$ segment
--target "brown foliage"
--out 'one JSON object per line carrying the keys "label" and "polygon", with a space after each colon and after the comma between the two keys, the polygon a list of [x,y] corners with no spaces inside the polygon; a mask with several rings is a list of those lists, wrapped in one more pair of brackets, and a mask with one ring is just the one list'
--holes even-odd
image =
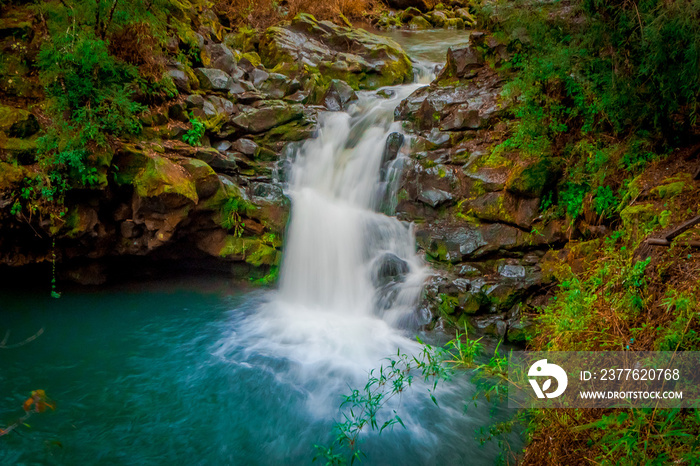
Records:
{"label": "brown foliage", "polygon": [[327,0],[323,1],[311,0],[218,0],[215,5],[217,13],[227,18],[231,26],[239,26],[246,25],[258,28],[265,28],[285,19],[290,19],[299,13],[310,13],[320,20],[330,20],[343,25],[342,15],[349,19],[358,20],[363,18],[366,12],[372,9],[377,5],[377,1],[367,0]]}
{"label": "brown foliage", "polygon": [[113,33],[109,39],[109,52],[116,57],[128,63],[139,67],[140,74],[147,77],[160,78],[164,69],[164,58],[162,53],[159,53],[160,45],[159,40],[153,36],[151,26],[145,22],[131,24]]}

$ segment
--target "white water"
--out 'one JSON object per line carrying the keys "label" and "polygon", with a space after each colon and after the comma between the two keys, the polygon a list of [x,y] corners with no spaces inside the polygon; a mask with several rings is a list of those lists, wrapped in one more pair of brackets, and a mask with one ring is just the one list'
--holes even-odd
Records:
{"label": "white water", "polygon": [[[397,105],[421,84],[390,87],[394,95],[388,99],[369,92],[360,93],[358,101],[347,112],[325,112],[320,115],[320,129],[317,137],[306,142],[294,157],[288,192],[293,202],[281,272],[280,288],[266,304],[237,324],[234,337],[227,339],[217,353],[224,357],[243,347],[248,359],[238,363],[264,366],[307,395],[310,410],[325,417],[338,408],[339,395],[348,392],[348,385],[364,385],[369,371],[379,366],[399,349],[410,354],[421,349],[414,338],[418,326],[426,320],[417,313],[417,305],[428,270],[415,252],[415,241],[411,226],[377,211],[385,196],[394,196],[390,184],[380,179],[381,162],[387,138],[393,132],[400,131],[400,125],[393,121],[393,111]],[[377,272],[387,255],[392,255],[405,262],[408,272],[399,279],[376,283]]]}

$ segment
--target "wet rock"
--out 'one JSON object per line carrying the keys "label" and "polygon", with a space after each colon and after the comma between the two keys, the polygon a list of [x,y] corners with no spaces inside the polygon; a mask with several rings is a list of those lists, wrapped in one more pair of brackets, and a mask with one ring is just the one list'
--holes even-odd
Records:
{"label": "wet rock", "polygon": [[418,196],[418,200],[433,208],[435,208],[445,203],[449,202],[453,200],[453,196],[449,192],[437,189],[428,189],[420,192]]}
{"label": "wet rock", "polygon": [[467,8],[459,8],[454,10],[456,18],[463,20],[464,24],[468,27],[472,27],[476,26],[476,18],[471,14]]}
{"label": "wet rock", "polygon": [[501,82],[499,77],[491,71],[482,69],[482,77],[462,83],[456,82],[452,85],[444,86],[439,86],[435,84],[418,89],[402,102],[395,110],[395,120],[405,120],[413,123],[417,129],[423,131],[437,127],[466,129],[470,126],[482,127],[488,124],[502,113],[504,108],[499,100],[501,88]]}
{"label": "wet rock", "polygon": [[415,16],[409,21],[408,25],[410,29],[424,30],[432,28],[431,23],[427,19],[422,16]]}
{"label": "wet rock", "polygon": [[386,171],[387,166],[391,161],[395,160],[404,142],[405,137],[402,133],[392,132],[387,138],[384,151],[382,157],[381,166],[384,174]]}
{"label": "wet rock", "polygon": [[310,14],[298,14],[289,26],[268,28],[262,38],[260,44],[260,52],[263,64],[269,69],[289,76],[298,74],[305,67],[318,71],[321,75],[346,81],[355,89],[373,89],[394,84],[400,84],[412,79],[412,66],[409,59],[398,44],[390,39],[375,35],[361,29],[354,29],[338,26],[326,21],[316,21]]}
{"label": "wet rock", "polygon": [[222,70],[210,68],[198,68],[194,70],[195,74],[199,81],[201,88],[205,90],[218,91],[228,91],[233,83],[233,81],[230,75]]}
{"label": "wet rock", "polygon": [[429,19],[430,23],[436,27],[442,27],[446,25],[448,19],[445,13],[441,11],[435,10],[429,13]]}
{"label": "wet rock", "polygon": [[330,84],[328,90],[323,98],[324,107],[331,111],[339,111],[347,109],[349,103],[357,100],[357,95],[353,89],[344,81],[333,79]]}
{"label": "wet rock", "polygon": [[373,283],[378,287],[384,286],[391,282],[403,282],[409,271],[409,267],[407,263],[393,253],[386,253],[377,260],[375,266],[375,270],[373,273]]}

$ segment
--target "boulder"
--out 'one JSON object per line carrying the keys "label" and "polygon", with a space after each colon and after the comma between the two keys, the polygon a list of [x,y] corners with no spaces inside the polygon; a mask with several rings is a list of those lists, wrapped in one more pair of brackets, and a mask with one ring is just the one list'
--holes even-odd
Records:
{"label": "boulder", "polygon": [[221,70],[230,75],[236,74],[238,70],[236,58],[230,48],[224,44],[220,43],[218,44],[214,44],[206,45],[202,51],[201,55],[202,63],[206,68],[212,68]]}
{"label": "boulder", "polygon": [[445,13],[441,11],[433,10],[435,11],[430,12],[428,16],[431,24],[436,27],[442,27],[446,25],[448,19]]}
{"label": "boulder", "polygon": [[337,111],[346,110],[350,102],[357,100],[357,95],[353,89],[348,84],[343,81],[334,79],[331,82],[326,93],[323,98],[323,103],[326,108],[331,111]]}
{"label": "boulder", "polygon": [[376,260],[372,277],[373,282],[376,287],[384,286],[392,282],[404,282],[409,270],[409,266],[405,261],[394,254],[387,252]]}
{"label": "boulder", "polygon": [[409,21],[408,25],[410,29],[424,30],[432,28],[431,24],[425,17],[421,16],[415,16]]}
{"label": "boulder", "polygon": [[249,133],[261,133],[288,122],[302,118],[303,114],[303,106],[299,105],[292,105],[279,101],[270,101],[257,108],[252,108],[243,112],[232,119],[232,123],[243,130]]}
{"label": "boulder", "polygon": [[267,29],[260,42],[260,54],[264,65],[269,69],[290,76],[299,74],[304,70],[313,73],[319,73],[324,77],[345,80],[355,89],[374,89],[389,85],[400,84],[412,80],[413,72],[410,60],[398,44],[390,39],[372,34],[364,30],[338,26],[326,21],[319,22],[309,14],[298,14],[287,27],[276,26]]}
{"label": "boulder", "polygon": [[224,71],[218,69],[208,68],[195,68],[195,74],[199,81],[201,88],[205,90],[218,91],[228,91],[233,83],[233,81],[230,75]]}

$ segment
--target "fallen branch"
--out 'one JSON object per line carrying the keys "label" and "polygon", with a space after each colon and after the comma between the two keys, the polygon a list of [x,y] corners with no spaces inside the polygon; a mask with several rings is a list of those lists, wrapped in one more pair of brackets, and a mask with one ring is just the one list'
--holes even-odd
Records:
{"label": "fallen branch", "polygon": [[9,329],[6,333],[2,341],[0,341],[0,349],[11,349],[15,348],[20,347],[33,341],[43,334],[45,328],[42,328],[33,335],[18,343],[13,344],[9,345],[7,343],[9,339],[10,333]]}
{"label": "fallen branch", "polygon": [[666,235],[665,240],[671,241],[678,236],[691,228],[696,225],[700,223],[700,216],[696,216],[696,217],[689,220],[681,225],[670,233]]}
{"label": "fallen branch", "polygon": [[[662,238],[650,238],[646,240],[647,244],[655,246],[671,246],[673,242]],[[677,243],[681,246],[696,247],[700,247],[700,241],[689,241],[684,243]]]}

